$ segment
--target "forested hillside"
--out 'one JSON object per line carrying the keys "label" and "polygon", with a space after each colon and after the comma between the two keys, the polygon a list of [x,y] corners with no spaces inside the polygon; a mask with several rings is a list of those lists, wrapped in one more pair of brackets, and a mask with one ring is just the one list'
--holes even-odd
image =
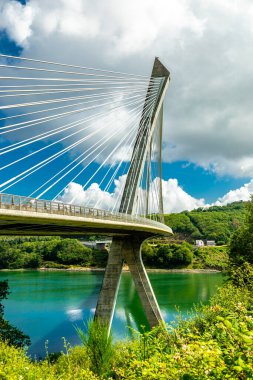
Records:
{"label": "forested hillside", "polygon": [[245,215],[245,202],[240,201],[232,203],[226,206],[215,206],[205,209],[201,208],[191,211],[185,211],[175,214],[165,215],[165,221],[173,230],[176,239],[181,239],[186,240],[192,243],[194,240],[199,239],[215,240],[217,244],[226,244],[228,241],[231,235],[236,229],[242,225]]}

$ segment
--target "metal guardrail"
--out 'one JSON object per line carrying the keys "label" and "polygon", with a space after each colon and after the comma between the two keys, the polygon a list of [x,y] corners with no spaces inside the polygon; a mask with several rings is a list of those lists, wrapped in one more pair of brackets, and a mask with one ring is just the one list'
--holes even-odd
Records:
{"label": "metal guardrail", "polygon": [[121,220],[123,222],[144,225],[149,225],[154,226],[165,229],[168,228],[168,233],[170,229],[165,225],[156,221],[145,218],[117,212],[112,212],[104,210],[82,206],[68,204],[58,201],[51,201],[22,196],[0,193],[0,209],[8,209],[25,211],[51,214],[62,215],[66,215],[80,217],[84,217],[94,219],[104,219],[113,221],[117,221]]}

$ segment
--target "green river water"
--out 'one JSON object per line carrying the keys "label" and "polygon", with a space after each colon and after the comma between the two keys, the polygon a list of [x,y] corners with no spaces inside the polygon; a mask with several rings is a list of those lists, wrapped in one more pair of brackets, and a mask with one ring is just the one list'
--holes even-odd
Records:
{"label": "green river water", "polygon": [[[30,336],[32,344],[28,352],[39,357],[45,356],[45,341],[48,341],[48,352],[59,351],[63,349],[63,336],[71,345],[80,343],[75,331],[75,326],[82,327],[83,323],[93,316],[103,276],[103,272],[77,272],[55,271],[11,271],[7,272],[1,271],[0,280],[8,279],[11,293],[5,303],[5,317],[14,325]],[[187,313],[198,302],[207,303],[209,299],[216,291],[217,287],[223,283],[223,276],[219,273],[148,273],[165,321],[169,323],[176,320],[179,309],[183,317],[187,317]],[[123,273],[120,286],[112,328],[114,339],[123,339],[131,335],[130,327],[137,329],[147,324],[140,302],[129,273]]]}

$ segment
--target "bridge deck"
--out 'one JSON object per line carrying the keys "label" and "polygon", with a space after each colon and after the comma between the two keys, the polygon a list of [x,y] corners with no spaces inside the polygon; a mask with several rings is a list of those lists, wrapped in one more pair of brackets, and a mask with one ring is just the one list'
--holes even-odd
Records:
{"label": "bridge deck", "polygon": [[163,224],[149,219],[116,212],[112,212],[81,206],[72,205],[63,203],[5,194],[0,194],[0,235],[72,235],[101,234],[115,236],[132,234],[134,232],[138,234],[155,235],[168,235],[173,232],[169,227]]}

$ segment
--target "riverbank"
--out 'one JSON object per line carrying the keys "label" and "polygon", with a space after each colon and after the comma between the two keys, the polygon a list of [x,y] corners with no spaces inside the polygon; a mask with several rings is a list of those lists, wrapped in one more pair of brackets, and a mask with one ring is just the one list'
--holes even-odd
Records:
{"label": "riverbank", "polygon": [[[45,271],[54,272],[52,271],[59,272],[57,271],[64,272],[105,272],[105,268],[82,267],[60,268],[52,268],[40,267],[42,268],[38,268],[32,269],[33,268],[5,269],[1,269],[0,272],[12,272],[35,271]],[[186,268],[176,269],[178,268],[171,269],[151,268],[146,268],[147,273],[203,273],[218,273],[222,272],[221,270],[213,269],[206,269]],[[123,270],[123,272],[130,272],[128,267],[124,265]]]}
{"label": "riverbank", "polygon": [[[108,258],[108,251],[105,249],[100,250],[87,248],[78,240],[69,238],[63,239],[53,237],[45,239],[39,238],[19,238],[16,237],[7,239],[0,239],[1,246],[0,261],[0,269],[20,269],[25,268],[31,270],[38,268],[41,270],[57,270],[94,271],[92,272],[104,271]],[[211,270],[226,271],[229,259],[226,246],[203,247],[195,248],[187,242],[182,242],[181,244],[169,243],[164,244],[158,241],[156,245],[145,242],[142,247],[142,258],[145,268],[151,271],[155,270],[162,271],[188,271],[192,268],[198,272],[198,270]],[[126,265],[124,271],[128,270]]]}

